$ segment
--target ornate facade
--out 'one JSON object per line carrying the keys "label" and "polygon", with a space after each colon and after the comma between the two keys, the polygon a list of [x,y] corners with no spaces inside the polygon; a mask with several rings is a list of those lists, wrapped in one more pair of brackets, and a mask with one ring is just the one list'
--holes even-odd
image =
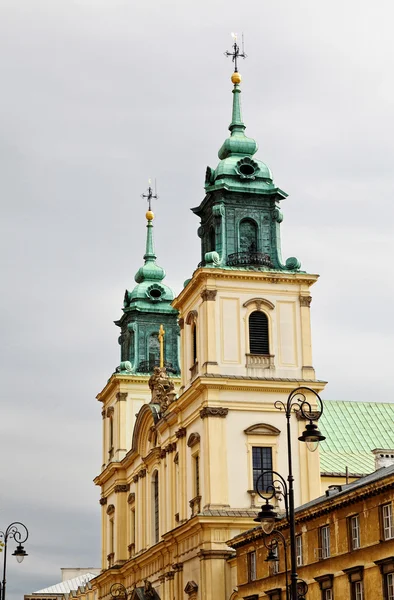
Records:
{"label": "ornate facade", "polygon": [[[239,73],[233,75],[233,107],[230,134],[220,149],[217,169],[207,169],[205,196],[200,206],[192,210],[200,217],[201,263],[174,300],[171,291],[162,284],[163,272],[155,263],[152,233],[152,213],[148,212],[148,231],[145,264],[136,274],[137,288],[125,295],[124,314],[117,324],[121,329],[121,363],[97,398],[102,403],[103,445],[102,469],[94,482],[101,488],[102,526],[102,574],[92,581],[86,600],[109,599],[112,584],[121,583],[132,597],[147,598],[152,590],[163,600],[230,600],[236,585],[236,573],[230,560],[234,552],[226,541],[251,527],[258,510],[254,486],[257,476],[266,466],[287,474],[287,455],[284,416],[273,407],[277,400],[285,400],[292,389],[304,384],[320,392],[326,384],[316,379],[312,363],[310,313],[310,289],[319,276],[301,271],[298,259],[281,260],[279,227],[283,217],[278,205],[287,195],[275,185],[270,169],[255,157],[257,143],[246,135],[241,113]],[[294,417],[292,422],[297,505],[310,500],[320,494],[319,454],[309,454],[296,442],[304,425]],[[149,340],[158,334],[161,323],[166,330],[165,367],[157,366],[157,360],[150,361]],[[180,381],[178,375],[177,335],[180,330]]]}

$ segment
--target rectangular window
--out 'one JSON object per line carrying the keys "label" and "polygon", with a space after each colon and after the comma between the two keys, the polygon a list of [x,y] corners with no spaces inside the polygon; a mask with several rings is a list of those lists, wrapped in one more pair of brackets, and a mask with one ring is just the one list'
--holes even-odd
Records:
{"label": "rectangular window", "polygon": [[300,535],[296,536],[296,562],[297,566],[302,566],[303,564],[303,550],[302,537],[303,536]]}
{"label": "rectangular window", "polygon": [[387,596],[387,600],[394,600],[394,573],[390,573],[386,575]]}
{"label": "rectangular window", "polygon": [[[253,488],[255,489],[257,480],[264,470],[272,470],[272,447],[252,447],[253,476]],[[263,476],[262,481],[259,485],[259,489],[264,491],[270,486],[272,485],[272,474],[267,474]]]}
{"label": "rectangular window", "polygon": [[332,588],[328,588],[330,589],[323,590],[323,600],[333,600],[333,595]]}
{"label": "rectangular window", "polygon": [[199,460],[199,455],[194,456],[194,464],[195,484],[195,496],[199,496],[200,494],[200,481]]}
{"label": "rectangular window", "polygon": [[356,600],[364,600],[363,586],[363,582],[361,581],[357,581],[352,584],[353,588],[353,599]]}
{"label": "rectangular window", "polygon": [[253,551],[247,554],[248,566],[248,582],[255,581],[257,577],[256,574],[256,553],[257,552]]}
{"label": "rectangular window", "polygon": [[351,548],[353,550],[359,549],[360,547],[360,528],[359,515],[355,515],[350,518],[350,522],[349,524]]}
{"label": "rectangular window", "polygon": [[273,555],[278,558],[278,560],[271,563],[272,565],[272,574],[274,575],[278,573],[279,571],[279,550],[277,545],[276,545],[272,547]]}
{"label": "rectangular window", "polygon": [[393,504],[389,503],[382,506],[383,535],[385,541],[394,537],[394,532],[392,512],[392,505]]}
{"label": "rectangular window", "polygon": [[324,526],[320,528],[321,551],[321,558],[324,559],[330,557],[330,527],[328,526]]}

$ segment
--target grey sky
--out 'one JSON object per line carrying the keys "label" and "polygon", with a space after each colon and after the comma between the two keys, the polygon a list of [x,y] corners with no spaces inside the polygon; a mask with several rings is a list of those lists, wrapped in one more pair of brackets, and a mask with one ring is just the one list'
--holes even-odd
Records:
{"label": "grey sky", "polygon": [[248,134],[260,142],[258,156],[272,168],[277,184],[291,196],[283,203],[282,245],[284,257],[297,256],[306,270],[322,274],[313,291],[312,318],[315,365],[318,377],[329,380],[326,399],[392,400],[391,361],[394,336],[392,314],[393,207],[393,81],[392,2],[289,0],[210,1],[30,0],[0,0],[0,59],[2,90],[0,98],[0,184],[2,207],[1,257],[2,269],[1,420],[0,529],[13,520],[22,520],[30,528],[29,556],[21,566],[8,562],[8,600],[57,582],[61,566],[99,566],[99,490],[91,483],[101,464],[101,418],[96,396],[119,361],[116,320],[120,315],[124,288],[131,287],[144,250],[146,206],[140,197],[150,177],[157,177],[160,199],[155,207],[155,242],[160,264],[167,270],[167,283],[178,292],[199,261],[198,219],[188,210],[202,200],[206,164],[216,167],[218,150],[226,136],[231,114],[231,63],[222,53],[231,46],[230,31],[245,31],[247,61],[241,63],[243,112]]}

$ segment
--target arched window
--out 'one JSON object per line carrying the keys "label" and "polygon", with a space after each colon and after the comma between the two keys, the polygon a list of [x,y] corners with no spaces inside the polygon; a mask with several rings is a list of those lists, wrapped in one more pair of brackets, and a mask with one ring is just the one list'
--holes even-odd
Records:
{"label": "arched window", "polygon": [[153,542],[158,544],[159,540],[159,478],[158,471],[155,471],[152,480],[153,513]]}
{"label": "arched window", "polygon": [[258,249],[258,228],[256,222],[250,219],[245,219],[240,222],[239,227],[239,252],[256,252]]}
{"label": "arched window", "polygon": [[250,354],[261,355],[269,355],[269,337],[268,316],[262,311],[253,311],[249,317],[249,350]]}
{"label": "arched window", "polygon": [[160,360],[160,343],[158,337],[158,333],[154,333],[150,334],[148,341],[148,347],[149,369],[150,371],[153,370],[154,366],[159,366]]}
{"label": "arched window", "polygon": [[216,249],[216,238],[215,229],[212,225],[209,231],[209,251],[215,251]]}

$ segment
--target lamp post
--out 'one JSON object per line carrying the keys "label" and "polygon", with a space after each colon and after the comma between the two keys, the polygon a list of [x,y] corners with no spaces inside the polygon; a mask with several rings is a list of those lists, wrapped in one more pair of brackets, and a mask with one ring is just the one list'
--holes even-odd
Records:
{"label": "lamp post", "polygon": [[[302,386],[295,389],[289,394],[286,404],[281,401],[276,401],[274,405],[278,410],[284,409],[287,422],[288,482],[278,473],[272,470],[263,470],[261,474],[257,479],[255,487],[257,492],[267,503],[263,506],[255,521],[260,522],[264,532],[268,535],[273,531],[275,523],[279,518],[272,505],[269,501],[275,497],[282,496],[285,502],[286,516],[289,522],[290,538],[290,559],[291,565],[290,588],[290,600],[301,600],[305,595],[307,587],[301,590],[298,581],[296,558],[295,516],[294,497],[294,481],[292,463],[291,432],[290,421],[292,412],[298,412],[309,422],[298,440],[306,443],[309,450],[313,452],[317,449],[319,442],[325,439],[317,427],[316,423],[323,413],[323,403],[318,393],[310,388]],[[307,399],[306,393],[312,394],[317,402],[318,410],[313,410],[312,405]],[[264,485],[267,481],[267,477],[270,477],[268,485]],[[262,483],[262,492],[258,487]]]}
{"label": "lamp post", "polygon": [[127,600],[128,600],[128,596],[127,591],[124,585],[120,583],[115,583],[111,585],[110,591],[111,597],[116,600],[118,599]]}
{"label": "lamp post", "polygon": [[7,527],[6,532],[0,531],[0,536],[3,540],[4,555],[3,562],[3,575],[1,587],[1,592],[0,596],[1,600],[5,600],[6,586],[7,551],[8,539],[13,539],[17,542],[17,546],[12,555],[16,557],[17,562],[21,563],[27,554],[22,544],[25,543],[28,538],[28,531],[25,525],[20,522],[13,522]]}

